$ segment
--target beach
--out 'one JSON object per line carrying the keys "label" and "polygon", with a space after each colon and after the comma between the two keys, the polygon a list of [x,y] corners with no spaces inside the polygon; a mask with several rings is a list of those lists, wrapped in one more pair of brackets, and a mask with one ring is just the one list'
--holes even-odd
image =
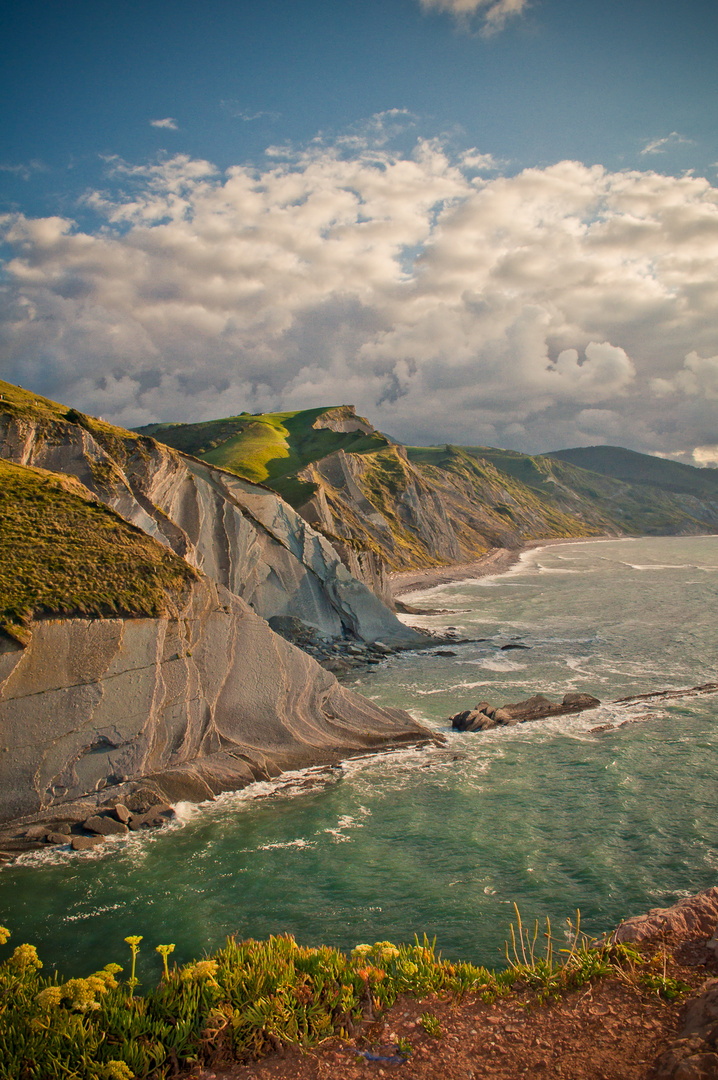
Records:
{"label": "beach", "polygon": [[533,540],[516,549],[500,548],[491,548],[482,558],[470,562],[412,570],[392,572],[389,576],[393,597],[396,599],[409,593],[465,580],[474,579],[501,574],[511,568],[520,558],[523,553],[533,549],[565,544],[572,544],[613,538],[606,536],[589,536],[591,537],[551,538]]}

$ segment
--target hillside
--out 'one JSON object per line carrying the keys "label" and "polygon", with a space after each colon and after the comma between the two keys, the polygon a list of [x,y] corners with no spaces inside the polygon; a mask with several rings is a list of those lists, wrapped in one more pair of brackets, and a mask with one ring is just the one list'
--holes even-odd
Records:
{"label": "hillside", "polygon": [[705,471],[620,450],[626,459],[645,459],[651,466],[623,470],[591,469],[591,458],[576,450],[537,457],[483,446],[402,447],[379,433],[349,405],[294,412],[238,416],[196,425],[158,425],[142,430],[182,450],[276,490],[336,547],[351,572],[389,602],[385,572],[446,565],[474,560],[494,547],[518,548],[529,540],[605,534],[623,535],[707,532],[718,528],[718,502]]}
{"label": "hillside", "polygon": [[545,456],[569,463],[602,475],[636,484],[648,484],[668,492],[689,495],[699,499],[718,501],[718,469],[700,468],[614,446],[593,446],[554,451]]}
{"label": "hillside", "polygon": [[147,436],[122,429],[0,381],[0,459],[77,478],[88,496],[107,506],[200,571],[241,598],[265,619],[300,619],[323,638],[408,645],[420,642],[418,634],[403,625],[367,586],[354,578],[326,539],[274,493],[219,467],[189,458]]}
{"label": "hillside", "polygon": [[137,429],[138,433],[150,436],[180,451],[233,472],[253,482],[266,484],[296,506],[314,493],[310,486],[297,481],[296,475],[304,466],[340,450],[350,453],[373,451],[388,445],[388,441],[349,405],[287,412],[258,414],[243,413],[238,416],[196,424],[150,425]]}
{"label": "hillside", "polygon": [[30,468],[0,460],[0,626],[21,642],[27,640],[26,626],[34,617],[54,615],[95,616],[129,615],[159,617],[174,609],[191,582],[198,580],[197,572],[182,559],[98,501],[78,480],[36,468]]}
{"label": "hillside", "polygon": [[352,578],[331,546],[274,493],[210,466],[188,459],[147,437],[128,432],[6,383],[0,383],[0,691],[3,752],[0,756],[0,826],[0,845],[18,852],[29,845],[24,826],[35,817],[60,825],[61,839],[101,807],[136,798],[141,808],[177,800],[202,801],[290,769],[336,762],[354,754],[433,738],[401,710],[381,708],[344,688],[310,656],[273,631],[264,617],[299,626],[312,638],[351,644],[354,654],[366,655],[368,642],[382,639],[379,657],[398,645],[422,644],[425,639],[401,623],[368,588]]}

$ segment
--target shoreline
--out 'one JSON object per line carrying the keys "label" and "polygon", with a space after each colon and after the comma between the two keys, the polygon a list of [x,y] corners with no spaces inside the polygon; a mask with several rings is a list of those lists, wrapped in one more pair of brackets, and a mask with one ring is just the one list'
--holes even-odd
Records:
{"label": "shoreline", "polygon": [[393,596],[395,600],[409,593],[428,590],[435,587],[505,573],[518,562],[524,553],[538,548],[595,541],[630,538],[604,534],[599,536],[536,539],[528,542],[519,548],[491,548],[482,558],[470,562],[413,570],[391,572],[389,576]]}

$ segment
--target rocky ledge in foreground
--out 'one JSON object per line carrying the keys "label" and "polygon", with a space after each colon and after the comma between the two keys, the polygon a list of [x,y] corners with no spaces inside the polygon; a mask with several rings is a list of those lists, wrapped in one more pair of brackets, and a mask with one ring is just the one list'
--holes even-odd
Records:
{"label": "rocky ledge in foreground", "polygon": [[487,730],[502,726],[509,726],[550,717],[583,711],[597,707],[601,704],[599,699],[583,693],[567,693],[560,703],[552,701],[542,694],[537,694],[526,700],[516,703],[496,707],[485,701],[480,702],[472,709],[462,711],[449,718],[453,729],[462,732],[471,732]]}

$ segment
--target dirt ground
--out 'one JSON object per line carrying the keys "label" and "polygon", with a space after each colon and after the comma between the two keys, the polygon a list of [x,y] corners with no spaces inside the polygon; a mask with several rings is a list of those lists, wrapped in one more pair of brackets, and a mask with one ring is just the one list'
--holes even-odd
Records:
{"label": "dirt ground", "polygon": [[[544,1006],[527,987],[516,986],[511,996],[489,1005],[469,996],[460,1003],[445,1000],[400,998],[380,1020],[365,1023],[352,1040],[333,1039],[307,1052],[290,1046],[255,1063],[208,1067],[191,1074],[197,1080],[367,1080],[372,1076],[412,1080],[511,1080],[524,1077],[559,1078],[563,1080],[654,1080],[658,1076],[674,1076],[692,1080],[718,1079],[717,1056],[701,1053],[698,1071],[686,1061],[678,1072],[655,1069],[657,1061],[673,1044],[678,1047],[687,1004],[718,971],[718,964],[669,962],[668,974],[689,984],[694,990],[684,1000],[668,1002],[620,977],[598,979]],[[429,1035],[420,1018],[428,1014],[438,1023]],[[412,1049],[405,1061],[396,1049],[400,1039]]]}

